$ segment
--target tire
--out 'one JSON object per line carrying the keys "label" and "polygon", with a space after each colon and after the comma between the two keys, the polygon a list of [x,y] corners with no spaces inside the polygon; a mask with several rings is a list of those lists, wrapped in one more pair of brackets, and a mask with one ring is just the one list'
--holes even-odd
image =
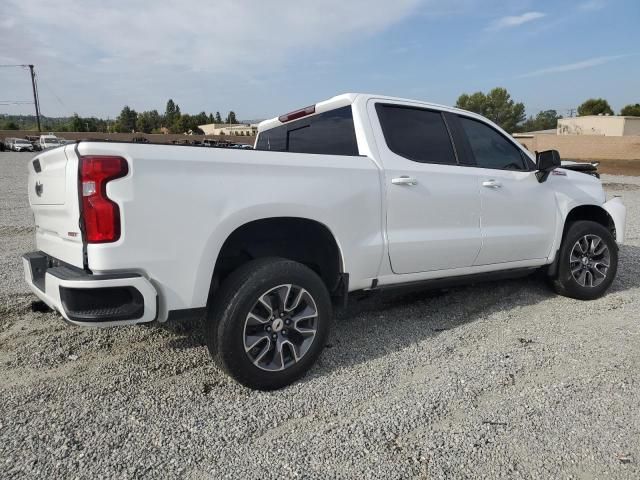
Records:
{"label": "tire", "polygon": [[294,261],[278,258],[263,258],[248,262],[229,275],[214,298],[213,303],[207,314],[205,329],[207,344],[210,354],[221,369],[240,383],[250,388],[260,390],[274,390],[289,385],[304,375],[315,362],[323,349],[329,332],[332,315],[332,308],[328,290],[318,275],[306,266]]}
{"label": "tire", "polygon": [[[618,264],[618,247],[610,231],[600,224],[590,221],[576,221],[570,225],[564,239],[559,252],[557,276],[552,279],[552,286],[558,294],[569,297],[582,300],[593,300],[603,295],[612,283],[616,276]],[[607,269],[603,265],[608,265]]]}

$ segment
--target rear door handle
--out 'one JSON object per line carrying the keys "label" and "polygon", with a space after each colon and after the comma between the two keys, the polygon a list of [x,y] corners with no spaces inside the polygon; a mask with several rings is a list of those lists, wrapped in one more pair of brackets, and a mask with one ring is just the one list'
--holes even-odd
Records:
{"label": "rear door handle", "polygon": [[491,179],[492,180],[483,181],[482,185],[483,187],[492,188],[494,189],[501,188],[502,184],[498,181]]}
{"label": "rear door handle", "polygon": [[418,183],[416,178],[407,176],[401,176],[392,179],[392,184],[397,185],[404,185],[413,186],[417,184]]}

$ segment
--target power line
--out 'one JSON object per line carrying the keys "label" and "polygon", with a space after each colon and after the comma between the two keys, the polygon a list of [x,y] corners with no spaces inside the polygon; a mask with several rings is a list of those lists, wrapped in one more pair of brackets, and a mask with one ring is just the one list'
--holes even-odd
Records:
{"label": "power line", "polygon": [[43,79],[40,79],[40,84],[44,86],[55,98],[58,102],[67,112],[68,114],[69,109],[67,106],[53,90],[48,84],[41,81]]}

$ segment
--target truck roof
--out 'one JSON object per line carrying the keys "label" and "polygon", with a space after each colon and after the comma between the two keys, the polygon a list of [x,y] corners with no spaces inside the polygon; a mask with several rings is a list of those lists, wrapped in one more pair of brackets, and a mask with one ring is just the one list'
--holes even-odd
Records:
{"label": "truck roof", "polygon": [[[455,112],[462,112],[474,115],[472,112],[468,112],[457,108],[434,103],[426,102],[418,100],[384,95],[361,93],[345,93],[330,98],[315,104],[315,114],[324,112],[353,104],[358,99],[362,99],[366,102],[369,98],[399,102],[408,102],[422,105],[428,108],[435,108]],[[258,128],[258,133],[287,123],[279,120],[280,117],[270,118],[259,123]]]}

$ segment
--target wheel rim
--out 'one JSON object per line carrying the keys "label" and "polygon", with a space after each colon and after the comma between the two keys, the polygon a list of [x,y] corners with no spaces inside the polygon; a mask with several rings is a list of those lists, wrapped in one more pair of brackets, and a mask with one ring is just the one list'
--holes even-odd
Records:
{"label": "wheel rim", "polygon": [[570,257],[570,268],[573,277],[578,284],[584,287],[597,287],[606,279],[610,265],[610,252],[609,248],[602,238],[596,235],[588,234],[577,240],[572,249]]}
{"label": "wheel rim", "polygon": [[260,295],[246,318],[244,328],[244,348],[249,359],[258,368],[268,371],[279,371],[284,370],[296,364],[307,354],[315,338],[317,329],[318,313],[316,302],[308,291],[299,286],[291,284],[284,284],[273,288]]}

